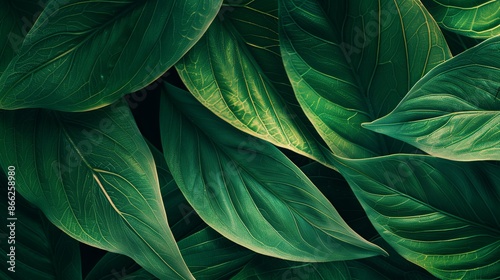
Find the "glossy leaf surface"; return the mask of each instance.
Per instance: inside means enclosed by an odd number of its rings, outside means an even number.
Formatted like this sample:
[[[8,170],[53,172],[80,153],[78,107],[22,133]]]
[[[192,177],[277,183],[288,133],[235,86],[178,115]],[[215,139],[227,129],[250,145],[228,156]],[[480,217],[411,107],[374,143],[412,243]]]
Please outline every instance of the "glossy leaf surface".
[[[382,118],[364,126],[367,128],[407,142],[434,156],[460,161],[489,160],[500,160],[500,37],[495,37],[486,41],[437,67],[415,85],[394,111]]]
[[[167,0],[129,1],[91,1],[70,0],[50,2],[27,35],[16,57],[12,60],[0,79],[0,109],[43,108],[65,111],[86,111],[109,105],[124,95],[141,89],[156,79],[182,57],[202,35],[215,16],[221,4],[221,0],[198,1],[194,0],[179,1]]]
[[[162,142],[166,160],[174,178],[188,201],[206,223],[227,238],[258,253],[298,261],[329,261],[361,258],[385,253],[380,248],[363,239],[348,227],[330,203],[299,169],[276,148],[270,144],[245,134],[225,123],[206,109],[188,93],[167,84],[161,105],[161,126]]]

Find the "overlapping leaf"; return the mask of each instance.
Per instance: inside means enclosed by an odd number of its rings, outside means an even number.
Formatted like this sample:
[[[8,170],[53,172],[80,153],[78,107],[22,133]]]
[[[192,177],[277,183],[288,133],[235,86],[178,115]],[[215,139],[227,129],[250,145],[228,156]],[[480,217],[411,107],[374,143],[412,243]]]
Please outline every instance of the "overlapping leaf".
[[[330,152],[325,148],[323,142],[305,116],[296,99],[284,68],[280,54],[278,32],[278,19],[277,14],[278,4],[277,0],[243,0],[237,2],[231,1],[221,9],[220,18],[215,20],[202,38],[176,66],[181,77],[192,94],[205,106],[217,115],[235,127],[249,134],[268,141],[278,146],[283,147],[327,164]]]
[[[477,38],[489,38],[500,34],[500,1],[492,0],[422,0],[425,6],[436,20],[440,26],[444,28],[462,35]]]
[[[444,36],[453,55],[457,55],[468,49],[473,47],[481,43],[484,40],[480,39],[472,38],[457,34],[450,31],[444,30],[442,30]]]
[[[226,279],[239,270],[256,255],[254,252],[238,245],[227,239],[209,227],[180,241],[179,247],[183,256],[196,279]]]
[[[238,271],[256,255],[255,253],[234,243],[223,237],[212,229],[207,227],[202,230],[182,240],[178,243],[182,254],[186,262],[196,279],[227,279]],[[101,259],[85,279],[88,280],[138,279],[144,279],[153,280],[157,278],[150,274],[139,266],[131,259],[121,255],[108,253]]]
[[[306,279],[310,280],[341,279],[349,280],[354,279],[386,280],[399,279],[409,280],[426,279],[436,279],[424,270],[406,261],[395,252],[391,252],[391,257],[374,257],[361,260],[356,260],[337,262],[315,263],[300,263],[260,256],[255,258],[242,269],[238,274],[230,279],[234,280],[263,279]],[[377,240],[378,243],[384,243],[382,240]]]
[[[18,170],[18,190],[26,199],[40,208],[51,222],[77,240],[96,247],[130,256],[140,265],[159,278],[179,278],[190,279],[192,276],[183,261],[168,225],[158,183],[158,179],[153,158],[126,105],[121,102],[97,111],[85,113],[62,113],[37,109],[9,111],[0,111],[0,129],[2,133],[0,141],[0,166],[15,165]]]
[[[251,251],[235,244],[206,226],[194,212],[173,180],[162,153],[153,146],[149,145],[156,163],[158,172],[162,195],[164,199],[165,208],[169,216],[172,231],[177,240],[181,240],[178,244],[184,259],[196,279],[220,279],[232,274],[248,262],[255,254]],[[112,253],[108,253],[96,264],[85,280],[102,279],[157,279],[145,271],[131,259],[125,256]]]
[[[155,162],[158,174],[160,186],[160,190],[166,212],[168,215],[168,219],[171,230],[174,236],[177,241],[181,240],[207,227],[206,226],[187,201],[175,182],[171,174],[165,161],[164,155],[155,147],[152,144],[148,143]]]
[[[500,160],[500,36],[488,40],[452,59],[438,66],[416,84],[395,110],[388,115],[364,126],[370,129],[407,142],[435,156],[461,161],[486,160]]]
[[[499,163],[477,162],[467,163],[457,162],[421,155],[395,155],[361,160],[341,160],[337,166],[340,172],[345,176],[378,232],[403,257],[424,268],[440,279],[494,279],[500,274],[500,209],[498,205],[500,198],[500,167]]]
[[[409,150],[401,142],[382,137],[361,127],[361,123],[373,120],[390,112],[406,94],[413,84],[432,68],[450,57],[449,50],[439,28],[418,0],[343,1],[334,2],[323,0],[304,1],[294,0],[280,0],[280,42],[284,63],[297,97],[306,114],[334,153],[340,156],[352,158],[362,158]]]
[[[0,109],[37,108],[45,108],[66,111],[82,111],[100,108],[117,100],[120,96],[141,89],[156,79],[183,56],[202,35],[216,14],[221,4],[221,0],[199,1],[195,0],[177,1],[171,0],[125,1],[99,1],[66,0],[68,1],[51,1],[40,16],[24,41],[17,56],[12,60],[0,79]]]
[[[161,111],[161,130],[163,147],[167,163],[174,178],[188,201],[206,223],[229,239],[259,253],[286,259],[301,261],[327,261],[353,259],[367,257],[385,253],[380,248],[366,241],[349,228],[328,201],[300,170],[275,147],[268,143],[245,134],[228,125],[212,114],[185,91],[166,85],[167,93],[162,96]]]
[[[40,211],[32,206],[21,196],[17,193],[7,193],[7,178],[3,176],[2,171],[0,171],[0,183],[8,196],[14,198],[15,205],[14,215],[9,217],[17,220],[7,220],[7,225],[14,221],[14,231],[12,235],[9,227],[3,225],[0,230],[0,242],[2,245],[0,251],[7,262],[0,273],[0,278],[5,280],[10,279],[82,279],[80,252],[78,242],[59,230],[48,221]],[[7,214],[7,198],[0,199],[0,206]],[[14,271],[10,271],[6,268],[12,267],[9,263],[10,259],[10,255],[15,255],[14,265]],[[12,182],[16,182],[16,174],[13,174]],[[11,254],[11,247],[15,248]]]
[[[28,31],[29,31],[37,17],[39,11],[43,8],[33,1],[29,0],[2,0],[0,3],[2,5],[2,9],[0,9],[0,76],[1,76],[15,54],[21,46]]]

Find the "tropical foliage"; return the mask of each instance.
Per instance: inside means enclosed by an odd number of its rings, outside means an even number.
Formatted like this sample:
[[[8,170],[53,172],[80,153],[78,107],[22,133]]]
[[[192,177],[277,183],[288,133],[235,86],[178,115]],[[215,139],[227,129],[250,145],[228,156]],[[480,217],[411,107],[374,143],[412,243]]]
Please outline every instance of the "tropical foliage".
[[[500,275],[500,39],[500,1],[477,0],[305,0],[141,0],[58,0],[36,1],[1,0],[0,27],[0,184],[8,195],[0,204],[11,227],[1,227],[1,253],[11,261],[0,273],[2,279],[451,279],[497,279]]]

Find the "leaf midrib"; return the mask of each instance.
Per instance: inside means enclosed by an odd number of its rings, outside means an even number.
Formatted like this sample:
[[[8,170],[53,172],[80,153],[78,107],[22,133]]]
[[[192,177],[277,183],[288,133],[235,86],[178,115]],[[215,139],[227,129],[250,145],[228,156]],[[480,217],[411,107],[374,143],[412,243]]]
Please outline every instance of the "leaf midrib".
[[[181,278],[186,279],[175,269],[153,248],[150,243],[146,241],[140,233],[132,226],[128,220],[123,214],[116,206],[111,198],[105,189],[97,173],[97,169],[93,168],[82,153],[78,148],[69,134],[65,126],[58,113],[54,113],[54,117],[56,118],[57,122],[60,126],[64,136],[70,143],[73,148],[77,153],[81,159],[85,164],[91,173],[93,177],[95,182],[99,185],[99,187],[106,198],[110,205],[115,211],[122,219],[130,230],[134,232],[136,236],[140,238],[154,254],[173,272]]]
[[[441,213],[442,214],[461,221],[467,224],[472,224],[480,228],[484,228],[498,234],[500,237],[500,228],[498,230],[487,225],[480,224],[474,221],[470,221],[464,218],[455,215],[444,210],[438,209],[432,205],[419,199],[413,197],[396,189],[392,188],[388,186],[384,183],[377,180],[373,178],[367,174],[338,160],[336,162],[353,171],[360,174],[366,178],[367,178],[373,182],[376,182],[384,187],[384,188],[396,193],[397,194],[402,197],[404,197],[415,202],[415,203],[424,205],[428,207],[437,213]],[[384,157],[391,157],[389,156],[381,156]],[[408,155],[411,156],[416,156],[414,155]]]
[[[45,36],[41,41],[51,37],[63,33],[77,33],[88,34],[87,36],[73,47],[67,50],[53,58],[37,66],[24,74],[24,75],[17,79],[15,83],[2,95],[6,96],[18,85],[22,82],[28,77],[39,71],[48,65],[65,57],[73,53],[78,49],[84,44],[89,41],[95,37],[97,33],[100,33],[110,25],[124,17],[132,10],[142,5],[147,5],[146,1],[134,1],[133,3],[129,3],[130,6],[125,9],[117,14],[116,16],[111,18],[103,24],[99,25],[95,28],[90,28],[94,31],[65,32],[55,33],[49,36]],[[26,37],[30,36],[31,29],[26,36]],[[75,37],[74,40],[78,40],[81,37]],[[68,7],[64,6],[59,9],[61,9]],[[35,43],[40,42],[40,41],[35,41]],[[32,29],[33,29],[37,26],[35,25]],[[32,44],[30,48],[34,45]]]

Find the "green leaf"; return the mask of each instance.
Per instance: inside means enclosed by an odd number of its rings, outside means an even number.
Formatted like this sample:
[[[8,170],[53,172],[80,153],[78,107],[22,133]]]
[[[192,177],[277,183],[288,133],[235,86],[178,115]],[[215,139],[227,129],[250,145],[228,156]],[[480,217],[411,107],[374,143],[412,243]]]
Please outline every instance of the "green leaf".
[[[491,160],[500,160],[500,79],[500,36],[488,40],[437,67],[417,83],[397,107],[388,115],[369,124],[363,125],[368,129],[391,136],[411,144],[434,156],[460,161]]]
[[[31,28],[38,15],[37,10],[41,10],[43,8],[36,5],[34,0],[5,0],[1,1],[2,9],[0,9],[0,77],[21,46],[27,33]]]
[[[168,219],[171,230],[176,240],[180,240],[205,228],[206,224],[201,219],[187,201],[174,180],[165,160],[164,155],[155,147],[152,144],[148,143],[150,149],[152,153],[156,166],[159,179],[161,195],[163,199],[165,209],[168,214]]]
[[[240,269],[254,257],[255,253],[247,249],[236,244],[222,236],[211,228],[208,227],[180,241],[178,245],[185,260],[196,279],[226,279]]]
[[[6,225],[2,226],[0,230],[0,243],[2,244],[0,252],[7,262],[0,273],[0,279],[82,279],[82,274],[79,245],[77,241],[71,238],[51,224],[40,211],[27,202],[19,193],[10,193],[11,189],[8,190],[7,179],[0,170],[0,181],[5,192],[7,196],[0,200],[0,207],[6,214],[9,205],[6,197],[14,197],[15,206],[14,215],[6,218],[16,218],[16,220],[7,220]],[[12,266],[8,263],[12,257],[8,255],[14,255],[15,259],[15,263],[14,272],[7,269]],[[11,228],[7,227],[13,221],[15,234],[11,234]],[[17,176],[13,173],[14,183]],[[13,246],[14,250],[10,251]]]
[[[321,0],[304,1],[294,0],[280,0],[280,41],[284,64],[299,102],[308,117],[334,153],[342,157],[359,158],[410,151],[409,147],[398,141],[383,137],[361,127],[361,123],[377,119],[391,111],[419,79],[431,69],[451,56],[445,40],[437,25],[418,0],[342,1],[333,5],[331,1]]]
[[[338,169],[345,176],[378,232],[398,253],[408,260],[424,268],[437,277],[443,279],[494,279],[500,274],[500,209],[498,205],[500,198],[500,167],[499,163],[477,162],[467,163],[457,162],[421,155],[395,155],[383,157],[359,160],[339,159]]]
[[[493,0],[421,0],[426,7],[440,26],[446,29],[459,34],[475,38],[487,38],[500,35],[500,2]]]
[[[188,93],[172,86],[166,85],[167,93],[162,96],[160,119],[163,149],[167,163],[175,180],[188,201],[206,223],[227,238],[258,253],[298,261],[326,261],[362,258],[385,253],[380,248],[366,241],[348,227],[330,203],[299,169],[274,146],[241,132],[218,118],[200,104]]]
[[[0,166],[15,165],[18,170],[17,180],[19,193],[29,201],[41,209],[50,221],[72,237],[84,243],[109,251],[128,255],[143,267],[159,278],[177,278],[191,279],[192,276],[183,261],[168,225],[160,193],[159,185],[153,157],[138,129],[128,108],[122,101],[97,111],[84,113],[63,113],[39,109],[8,111],[0,111],[0,129],[3,133],[0,140]]]
[[[280,54],[278,31],[277,0],[244,0],[242,1],[229,1],[220,12],[220,20],[215,20],[202,38],[176,65],[179,74],[191,93],[207,108],[233,126],[247,133],[321,162],[328,165],[328,152],[323,142],[305,116],[296,99],[284,68]]]
[[[204,229],[182,240],[178,244],[184,258],[196,279],[227,279],[246,264],[257,254],[232,242],[222,236],[209,227],[205,227]],[[111,253],[108,253],[99,261],[86,278],[86,280],[123,279],[157,279],[149,274],[131,259],[125,256]]]
[[[380,263],[380,267],[367,265],[362,261],[348,261],[320,263],[301,263],[288,261],[277,259],[260,257],[253,260],[236,275],[230,279],[235,280],[260,279],[278,279],[291,280],[306,279],[310,280],[341,279],[349,280],[354,279],[387,280],[398,279],[412,280],[421,279],[437,279],[417,270],[406,271],[398,267],[392,267],[388,264]],[[366,259],[371,260],[372,258]]]
[[[195,0],[175,1],[158,0],[140,1],[100,1],[67,0],[50,2],[31,29],[18,53],[0,78],[0,108],[12,110],[22,108],[45,108],[66,111],[84,111],[99,108],[112,103],[124,95],[141,89],[156,79],[182,57],[196,42],[208,27],[221,5],[221,0],[199,1]]]
[[[152,275],[142,268],[135,262],[131,259],[123,255],[112,253],[107,253],[102,257],[89,273],[85,279],[86,280],[156,280],[159,279]]]
[[[178,244],[184,259],[196,279],[219,279],[231,274],[242,267],[254,256],[253,252],[230,241],[206,226],[195,213],[191,213],[192,209],[173,180],[162,153],[150,144],[149,146],[155,160],[158,172],[161,190],[172,231],[177,240],[182,239]],[[85,280],[104,279],[114,279],[124,277],[147,279],[156,279],[151,275],[149,275],[131,259],[125,256],[112,253],[108,253],[96,264]]]
[[[305,166],[301,167],[301,169],[304,173],[318,188],[337,210],[341,216],[352,229],[360,234],[364,238],[368,240],[372,239],[378,235],[377,231],[372,226],[364,210],[343,176],[338,172],[314,162]]]

